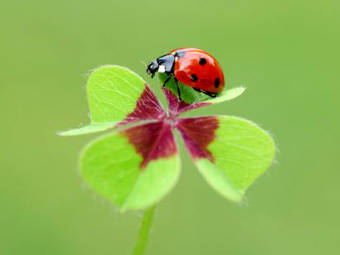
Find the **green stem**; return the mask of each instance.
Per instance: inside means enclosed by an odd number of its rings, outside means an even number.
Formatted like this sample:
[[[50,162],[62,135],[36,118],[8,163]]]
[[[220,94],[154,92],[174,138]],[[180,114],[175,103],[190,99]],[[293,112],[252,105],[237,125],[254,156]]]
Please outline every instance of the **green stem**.
[[[145,210],[141,225],[137,239],[133,252],[133,255],[143,255],[145,251],[149,236],[151,226],[154,218],[154,214],[156,206],[153,206]]]

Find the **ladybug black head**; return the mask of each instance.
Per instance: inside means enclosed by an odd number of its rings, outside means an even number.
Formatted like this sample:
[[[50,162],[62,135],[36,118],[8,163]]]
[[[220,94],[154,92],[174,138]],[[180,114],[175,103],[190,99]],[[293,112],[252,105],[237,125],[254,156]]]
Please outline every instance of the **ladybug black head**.
[[[151,74],[151,77],[153,77],[156,72],[169,74],[170,76],[173,72],[175,58],[172,54],[168,54],[160,57],[150,63],[147,68],[147,73]]]
[[[156,72],[158,71],[159,65],[157,62],[158,61],[152,61],[148,66],[146,71],[147,71],[148,74],[150,74],[152,78],[153,78]]]

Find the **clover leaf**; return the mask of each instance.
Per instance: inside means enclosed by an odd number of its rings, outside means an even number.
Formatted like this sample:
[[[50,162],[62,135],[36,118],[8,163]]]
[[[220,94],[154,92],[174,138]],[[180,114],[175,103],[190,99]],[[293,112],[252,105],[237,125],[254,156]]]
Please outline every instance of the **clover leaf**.
[[[212,99],[195,98],[190,95],[202,95],[196,92],[188,92],[182,93],[189,103],[184,100],[178,101],[175,91],[167,88],[162,88],[169,104],[169,111],[165,111],[151,89],[141,77],[126,68],[118,66],[104,66],[95,70],[90,76],[87,83],[87,90],[91,119],[91,124],[82,128],[59,133],[63,135],[76,135],[102,131],[112,129],[111,133],[103,136],[92,142],[86,147],[81,156],[81,172],[86,182],[101,195],[113,201],[122,211],[144,209],[156,203],[166,195],[175,185],[180,172],[180,161],[176,142],[173,133],[173,129],[178,129],[193,160],[201,174],[212,187],[223,196],[235,202],[240,202],[249,186],[270,167],[274,157],[275,149],[274,143],[270,135],[255,124],[242,118],[230,116],[207,116],[191,118],[180,118],[181,113],[200,107],[233,99],[242,94],[244,90],[242,87],[226,90],[217,97]],[[180,86],[188,91],[192,88],[185,86]]]
[[[142,78],[130,70],[124,67],[113,65],[100,67],[92,72],[89,77],[86,86],[91,119],[91,123],[87,126],[81,128],[60,132],[59,135],[68,136],[78,135],[103,131],[113,128],[115,128],[119,125],[123,124],[140,122],[154,119],[166,114],[149,87]],[[142,104],[137,107],[137,103]]]

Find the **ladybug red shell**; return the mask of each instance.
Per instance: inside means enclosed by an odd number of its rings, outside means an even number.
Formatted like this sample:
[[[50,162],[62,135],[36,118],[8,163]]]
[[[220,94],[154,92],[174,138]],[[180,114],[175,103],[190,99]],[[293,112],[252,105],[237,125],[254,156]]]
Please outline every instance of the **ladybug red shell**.
[[[200,49],[192,48],[180,48],[171,51],[167,54],[160,57],[153,61],[148,65],[147,72],[153,77],[156,72],[165,73],[169,76],[164,83],[163,86],[169,81],[171,77],[175,77],[175,82],[180,82],[185,85],[189,86],[212,97],[214,97],[224,89],[225,83],[223,71],[215,58],[207,52]],[[179,92],[179,87],[177,86]]]

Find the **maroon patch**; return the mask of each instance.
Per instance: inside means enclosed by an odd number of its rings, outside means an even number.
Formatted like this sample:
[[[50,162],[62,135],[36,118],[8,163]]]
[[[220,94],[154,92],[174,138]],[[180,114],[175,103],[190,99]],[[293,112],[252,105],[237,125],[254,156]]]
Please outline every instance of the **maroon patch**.
[[[208,117],[187,118],[183,118],[179,119],[177,123],[177,127],[180,132],[185,144],[193,158],[206,158],[211,161],[215,161],[211,153],[206,147],[215,139],[215,132],[218,127],[218,121],[216,117],[212,116],[206,116]]]
[[[205,102],[201,102],[190,104],[186,103],[183,101],[179,101],[177,97],[169,90],[165,88],[163,90],[164,95],[165,94],[169,104],[169,109],[171,113],[177,116],[178,115],[184,112],[210,104],[210,103]]]
[[[143,157],[143,161],[141,163],[141,167],[144,169],[151,160],[155,160],[159,158],[165,158],[169,157],[177,152],[176,144],[174,138],[172,131],[171,125],[163,121],[154,123],[150,123],[142,125],[128,129],[122,132],[124,134],[128,137],[129,142],[134,146],[137,152]]]
[[[142,94],[138,100],[135,108],[133,112],[128,115],[123,121],[118,124],[119,126],[133,122],[142,120],[157,119],[155,120],[164,118],[165,114],[166,114],[153,92],[147,84],[145,84],[145,88]]]

